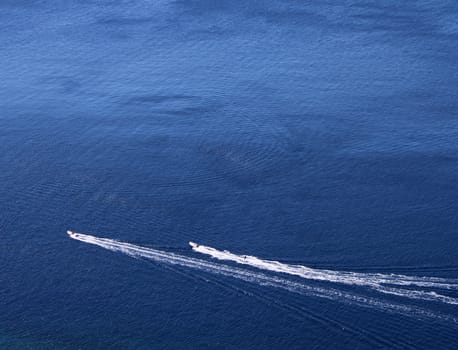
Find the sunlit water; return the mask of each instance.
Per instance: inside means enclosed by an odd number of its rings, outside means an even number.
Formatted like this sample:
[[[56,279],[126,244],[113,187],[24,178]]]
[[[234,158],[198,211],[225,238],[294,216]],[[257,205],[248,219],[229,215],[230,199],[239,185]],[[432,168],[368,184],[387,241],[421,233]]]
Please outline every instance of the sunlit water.
[[[0,6],[0,349],[454,349],[458,348],[458,314],[456,282],[458,278],[458,117],[458,46],[457,5],[455,1],[378,2],[222,1],[22,1],[2,0]],[[65,231],[69,229],[86,234],[91,244],[71,239]]]

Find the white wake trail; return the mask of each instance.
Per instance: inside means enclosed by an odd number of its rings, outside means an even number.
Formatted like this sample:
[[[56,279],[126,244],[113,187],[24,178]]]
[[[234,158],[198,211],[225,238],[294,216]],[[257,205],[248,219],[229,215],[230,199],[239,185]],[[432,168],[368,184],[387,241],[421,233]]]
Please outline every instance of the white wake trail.
[[[71,238],[86,243],[95,245],[111,251],[124,253],[135,258],[145,258],[160,263],[186,267],[214,274],[235,278],[247,282],[263,286],[273,287],[308,296],[313,296],[363,307],[374,308],[385,312],[401,314],[407,316],[433,318],[445,321],[457,323],[458,321],[455,317],[432,312],[421,308],[399,304],[391,303],[381,300],[331,288],[312,286],[289,280],[280,277],[267,275],[262,273],[190,257],[173,253],[135,245],[106,238],[102,238],[70,231],[66,231]]]
[[[458,280],[433,277],[422,277],[393,274],[369,273],[363,273],[310,268],[306,266],[287,264],[276,261],[260,259],[259,257],[244,255],[238,255],[225,250],[223,251],[210,247],[190,242],[189,243],[194,251],[224,261],[230,261],[264,270],[292,275],[311,280],[339,283],[348,285],[365,286],[383,293],[406,297],[414,299],[419,299],[431,301],[436,301],[458,305],[458,299],[437,293],[437,292],[429,290],[416,290],[398,287],[416,287],[449,290],[458,290]]]

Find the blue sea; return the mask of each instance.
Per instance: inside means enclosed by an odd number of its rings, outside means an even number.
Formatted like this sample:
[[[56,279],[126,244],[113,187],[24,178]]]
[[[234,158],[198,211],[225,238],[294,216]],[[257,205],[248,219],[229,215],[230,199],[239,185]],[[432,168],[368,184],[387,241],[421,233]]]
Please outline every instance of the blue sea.
[[[458,3],[452,0],[384,1],[356,0],[341,1],[81,0],[52,1],[0,0],[0,350],[198,349],[458,349]]]

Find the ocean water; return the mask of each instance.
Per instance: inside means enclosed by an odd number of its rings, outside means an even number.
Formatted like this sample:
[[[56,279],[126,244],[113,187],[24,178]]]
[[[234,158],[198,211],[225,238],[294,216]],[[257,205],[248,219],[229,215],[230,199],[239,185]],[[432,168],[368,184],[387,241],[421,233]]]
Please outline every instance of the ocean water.
[[[458,349],[458,33],[456,1],[208,1],[85,0],[43,1],[0,0],[0,349],[96,349]],[[69,236],[67,229],[83,234]]]

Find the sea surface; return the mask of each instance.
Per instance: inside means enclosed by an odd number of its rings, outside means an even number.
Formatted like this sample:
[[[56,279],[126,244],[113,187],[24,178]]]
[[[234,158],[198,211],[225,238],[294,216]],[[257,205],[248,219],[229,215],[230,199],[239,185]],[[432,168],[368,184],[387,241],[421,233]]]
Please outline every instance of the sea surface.
[[[458,349],[458,5],[455,0],[427,1],[296,1],[124,0],[114,1],[80,0],[52,1],[0,0],[0,350],[205,349]]]

